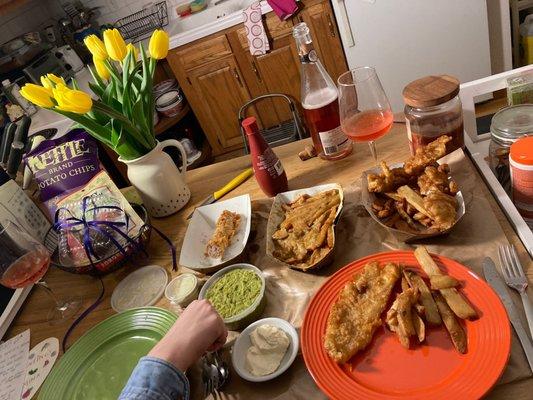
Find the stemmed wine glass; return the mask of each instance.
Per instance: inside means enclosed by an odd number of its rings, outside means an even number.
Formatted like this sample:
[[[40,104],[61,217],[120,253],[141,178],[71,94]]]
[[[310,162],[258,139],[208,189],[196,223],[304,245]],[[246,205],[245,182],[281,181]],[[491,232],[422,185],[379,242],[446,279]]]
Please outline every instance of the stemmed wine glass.
[[[47,321],[53,324],[61,322],[71,318],[81,308],[81,300],[78,296],[67,299],[60,299],[55,294],[41,279],[48,270],[51,260],[50,254],[45,246],[41,244],[20,227],[10,220],[2,220],[0,224],[0,265],[0,284],[11,289],[23,288],[32,284],[36,284],[45,290],[49,297],[53,300],[54,306],[50,308],[47,314]]]
[[[365,66],[353,69],[343,74],[338,78],[339,98],[339,108],[342,131],[353,141],[368,142],[375,162],[377,163],[377,154],[374,141],[389,132],[393,122],[393,115],[389,101],[374,68]]]

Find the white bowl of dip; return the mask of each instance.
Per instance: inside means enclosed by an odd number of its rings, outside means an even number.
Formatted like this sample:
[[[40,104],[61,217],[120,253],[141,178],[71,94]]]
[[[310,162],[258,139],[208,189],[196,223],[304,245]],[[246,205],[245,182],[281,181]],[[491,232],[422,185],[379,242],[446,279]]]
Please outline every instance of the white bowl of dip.
[[[295,360],[299,349],[299,340],[297,330],[288,322],[279,318],[264,318],[253,323],[243,330],[236,340],[232,350],[232,363],[235,370],[240,377],[251,382],[264,382],[276,378],[287,370]],[[251,333],[257,328],[263,325],[270,325],[278,328],[285,332],[289,340],[289,345],[277,369],[273,372],[267,375],[257,376],[251,373],[246,366],[246,357],[248,350],[252,345],[250,337]]]

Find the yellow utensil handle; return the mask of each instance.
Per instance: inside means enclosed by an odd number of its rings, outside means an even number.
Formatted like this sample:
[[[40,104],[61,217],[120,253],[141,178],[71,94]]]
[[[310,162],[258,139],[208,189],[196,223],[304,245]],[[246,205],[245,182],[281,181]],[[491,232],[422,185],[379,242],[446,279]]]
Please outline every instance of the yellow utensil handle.
[[[248,168],[236,177],[229,182],[223,187],[214,193],[213,197],[217,200],[229,192],[234,189],[246,180],[253,175],[253,168]]]

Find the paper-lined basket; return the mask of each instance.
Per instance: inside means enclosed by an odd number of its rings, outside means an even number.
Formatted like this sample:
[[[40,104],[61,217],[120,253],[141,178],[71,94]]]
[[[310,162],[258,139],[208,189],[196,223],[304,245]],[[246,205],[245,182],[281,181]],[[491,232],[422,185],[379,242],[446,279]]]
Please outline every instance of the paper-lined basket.
[[[248,240],[251,224],[251,209],[250,196],[247,194],[230,199],[199,207],[195,210],[188,227],[181,250],[179,264],[194,270],[207,274],[217,271],[223,267],[238,262]],[[241,220],[238,228],[223,256],[219,259],[210,258],[205,253],[206,246],[214,231],[218,219],[224,210],[234,212],[240,215]]]
[[[344,201],[344,195],[342,187],[338,184],[333,183],[329,184],[325,184],[307,188],[290,191],[278,194],[275,198],[271,208],[267,225],[266,240],[266,254],[291,268],[306,271],[319,268],[328,264],[333,260],[334,251],[336,243],[335,236],[335,228],[342,210]],[[338,190],[340,201],[333,226],[334,245],[325,256],[313,264],[304,269],[295,266],[284,262],[274,256],[275,245],[272,236],[277,230],[279,226],[284,219],[285,213],[282,208],[283,204],[291,203],[304,193],[311,196],[333,189]]]
[[[456,210],[457,214],[455,223],[448,229],[443,231],[433,231],[428,228],[425,229],[421,224],[421,231],[417,233],[405,231],[389,226],[383,222],[387,221],[381,219],[376,216],[372,208],[372,205],[377,197],[374,193],[368,191],[367,178],[368,174],[378,174],[382,172],[381,167],[377,166],[369,170],[363,171],[361,179],[361,185],[362,201],[364,206],[372,218],[379,224],[386,229],[392,232],[396,238],[406,243],[438,236],[444,235],[451,231],[454,227],[464,215],[466,210],[465,203],[462,192],[460,191],[456,194],[457,206]],[[388,165],[390,169],[401,167],[404,163],[396,163],[394,164]],[[450,175],[452,180],[454,175],[452,166],[450,166]],[[445,157],[437,161],[440,164],[445,163]]]

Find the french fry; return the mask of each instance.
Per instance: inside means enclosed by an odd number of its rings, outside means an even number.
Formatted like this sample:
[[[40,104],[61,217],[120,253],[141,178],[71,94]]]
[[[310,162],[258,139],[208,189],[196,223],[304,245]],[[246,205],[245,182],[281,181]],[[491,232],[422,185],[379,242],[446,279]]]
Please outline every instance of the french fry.
[[[427,211],[423,204],[423,198],[417,193],[412,189],[406,185],[397,189],[398,195],[406,199],[406,201],[419,211],[421,213],[431,218],[432,218],[431,214]]]
[[[448,288],[439,290],[449,306],[458,317],[464,319],[472,319],[478,317],[477,313],[468,301],[458,292],[456,288]],[[424,246],[419,246],[414,252],[416,258],[419,263],[428,276],[439,275],[445,275],[440,269],[431,257]]]
[[[418,290],[420,294],[420,301],[424,308],[424,312],[426,321],[431,325],[441,325],[441,318],[437,308],[436,304],[428,287],[424,281],[419,275],[412,271],[403,269],[403,273],[408,282],[410,286]]]
[[[412,336],[417,335],[413,325],[412,316],[412,305],[416,302],[415,298],[415,291],[409,288],[405,291],[399,294],[396,299],[397,303],[397,313],[398,325],[401,330],[408,336]]]
[[[416,332],[416,335],[420,344],[421,343],[425,340],[425,325],[422,319],[418,313],[414,312],[413,314],[412,312],[413,321],[413,325]]]
[[[435,290],[451,288],[460,286],[460,282],[456,279],[448,275],[431,275],[430,278],[430,284],[432,289]]]
[[[410,288],[410,286],[408,282],[405,277],[404,275],[401,279],[401,285],[402,293]]]
[[[394,192],[388,192],[384,193],[386,196],[396,201],[400,201],[402,198],[401,196]]]
[[[461,325],[456,318],[453,311],[440,293],[436,292],[433,295],[445,326],[449,334],[451,339],[454,346],[460,353],[465,354],[467,350],[467,339],[466,334],[464,330]]]

